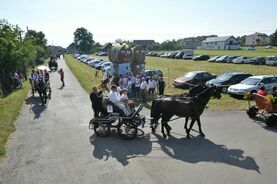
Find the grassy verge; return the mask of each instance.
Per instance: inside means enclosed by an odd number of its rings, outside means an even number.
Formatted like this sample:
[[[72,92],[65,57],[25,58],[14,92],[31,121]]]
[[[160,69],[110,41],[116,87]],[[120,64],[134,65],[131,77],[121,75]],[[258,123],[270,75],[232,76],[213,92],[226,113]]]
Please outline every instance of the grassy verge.
[[[87,65],[82,63],[78,61],[70,55],[66,55],[65,58],[65,60],[70,69],[78,80],[83,88],[88,92],[90,92],[93,85],[94,86],[98,86],[100,83],[102,78],[102,74],[99,70],[98,75],[98,77],[95,77],[96,73],[96,70]]]
[[[30,86],[28,80],[23,83],[23,84],[22,88],[18,89],[9,95],[3,98],[0,98],[0,156],[5,154],[6,152],[5,147],[5,143],[6,143],[9,136],[15,129],[14,122],[16,119],[21,109],[23,103],[27,95],[30,90]]]

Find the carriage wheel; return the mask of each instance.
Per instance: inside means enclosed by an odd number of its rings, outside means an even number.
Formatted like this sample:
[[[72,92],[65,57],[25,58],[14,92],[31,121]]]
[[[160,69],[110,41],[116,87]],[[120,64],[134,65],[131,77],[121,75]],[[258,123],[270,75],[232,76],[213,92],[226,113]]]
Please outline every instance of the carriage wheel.
[[[256,116],[258,112],[258,109],[254,106],[250,107],[247,111],[247,115],[251,118],[257,117]]]
[[[120,122],[117,127],[117,131],[120,137],[122,137],[124,139],[129,139],[127,140],[133,139],[137,136],[138,128],[137,130],[137,125],[133,124],[135,123],[129,122]]]
[[[101,137],[105,137],[109,135],[110,131],[110,125],[105,123],[94,123],[94,131],[97,136]]]
[[[277,119],[277,115],[270,115],[270,116],[266,118],[265,124],[269,127],[274,127],[272,126],[276,125]]]

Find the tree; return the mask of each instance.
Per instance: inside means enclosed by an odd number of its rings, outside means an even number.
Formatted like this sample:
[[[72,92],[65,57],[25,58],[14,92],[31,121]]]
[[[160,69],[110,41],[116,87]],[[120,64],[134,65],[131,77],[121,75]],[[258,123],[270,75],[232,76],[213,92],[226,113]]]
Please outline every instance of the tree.
[[[81,53],[89,53],[93,51],[93,46],[94,42],[92,33],[91,33],[86,29],[82,27],[81,28],[77,28],[75,32],[74,33],[74,42],[76,46],[76,49]]]
[[[277,29],[271,36],[270,34],[271,43],[273,46],[277,46]]]

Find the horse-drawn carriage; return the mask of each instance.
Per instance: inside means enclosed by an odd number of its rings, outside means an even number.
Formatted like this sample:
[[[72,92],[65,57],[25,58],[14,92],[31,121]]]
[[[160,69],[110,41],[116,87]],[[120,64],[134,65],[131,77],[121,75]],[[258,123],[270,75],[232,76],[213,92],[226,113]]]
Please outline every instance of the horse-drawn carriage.
[[[30,81],[31,85],[31,91],[34,98],[36,92],[38,92],[39,95],[43,106],[45,103],[46,105],[47,99],[51,99],[51,91],[52,93],[49,80],[42,79],[38,78],[36,78]]]
[[[57,57],[56,55],[52,55],[51,57],[50,55],[50,59],[48,64],[50,71],[57,71],[58,68]]]
[[[121,110],[110,102],[111,101],[107,101],[107,115],[93,118],[89,123],[89,129],[93,129],[96,135],[100,136],[101,137],[105,137],[109,135],[111,131],[116,131],[120,137],[124,138],[125,139],[134,139],[137,135],[138,130],[138,126],[142,126],[143,129],[145,122],[145,117],[141,115],[139,115],[139,113],[142,109],[143,107],[142,103],[135,111],[134,110],[130,116],[125,116]]]
[[[247,111],[248,116],[251,118],[253,118],[257,116],[258,115],[262,117],[264,119],[267,126],[272,126],[275,124],[277,124],[277,104],[274,104],[267,99],[266,98],[265,96],[260,95],[256,93],[252,94],[253,97],[255,102],[255,105],[251,106],[249,100],[249,107]]]

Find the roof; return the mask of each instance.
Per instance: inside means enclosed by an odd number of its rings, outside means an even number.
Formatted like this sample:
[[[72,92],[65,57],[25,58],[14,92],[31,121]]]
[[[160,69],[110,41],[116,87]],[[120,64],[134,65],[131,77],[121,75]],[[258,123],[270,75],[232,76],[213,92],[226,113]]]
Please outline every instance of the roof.
[[[259,75],[255,76],[248,77],[250,78],[254,78],[261,79],[271,77],[277,77],[277,75]]]
[[[102,51],[103,49],[107,49],[107,48],[112,46],[113,45],[109,42],[105,44],[101,47]]]
[[[234,36],[224,36],[222,37],[211,37],[207,38],[202,42],[223,42],[227,40],[232,37]]]
[[[240,72],[225,72],[224,74],[238,75],[239,74],[248,74],[250,73]]]
[[[153,40],[133,40],[133,43],[137,45],[151,45],[155,43],[155,41]]]

